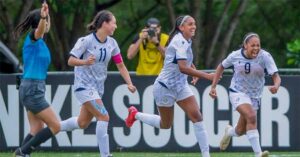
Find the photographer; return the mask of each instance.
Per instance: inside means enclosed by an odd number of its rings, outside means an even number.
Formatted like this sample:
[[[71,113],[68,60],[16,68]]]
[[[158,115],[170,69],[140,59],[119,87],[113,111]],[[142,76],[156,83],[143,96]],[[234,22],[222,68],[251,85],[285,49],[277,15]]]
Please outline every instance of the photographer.
[[[130,60],[134,58],[137,54],[139,52],[138,57],[139,55],[138,65],[136,70],[136,74],[139,75],[158,75],[160,72],[163,66],[165,47],[167,41],[169,37],[167,34],[161,33],[161,29],[160,22],[158,19],[154,18],[149,18],[146,23],[146,27],[142,29],[142,30],[134,39],[132,43],[129,47],[127,51],[127,58]]]

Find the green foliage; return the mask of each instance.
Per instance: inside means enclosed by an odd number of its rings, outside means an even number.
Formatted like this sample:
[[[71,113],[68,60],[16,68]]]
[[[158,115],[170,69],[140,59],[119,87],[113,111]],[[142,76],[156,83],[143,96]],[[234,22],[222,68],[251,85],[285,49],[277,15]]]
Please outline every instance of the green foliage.
[[[300,39],[295,39],[297,40],[287,43],[287,50],[288,48],[287,57],[287,65],[300,68]]]

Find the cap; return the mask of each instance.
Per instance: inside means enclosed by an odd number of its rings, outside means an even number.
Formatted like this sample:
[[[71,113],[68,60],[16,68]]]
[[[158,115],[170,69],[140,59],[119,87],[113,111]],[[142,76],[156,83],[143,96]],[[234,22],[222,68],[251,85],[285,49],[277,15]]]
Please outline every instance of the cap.
[[[154,24],[159,25],[160,25],[160,21],[156,18],[152,17],[148,19],[146,25],[148,27],[149,27]]]

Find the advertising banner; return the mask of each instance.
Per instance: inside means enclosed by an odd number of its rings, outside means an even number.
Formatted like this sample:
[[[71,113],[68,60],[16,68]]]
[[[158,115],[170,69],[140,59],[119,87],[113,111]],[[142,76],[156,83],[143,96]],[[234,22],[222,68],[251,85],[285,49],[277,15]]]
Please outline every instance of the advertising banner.
[[[156,77],[148,76],[138,76],[132,75],[132,80],[137,88],[136,93],[130,93],[125,83],[120,75],[116,73],[112,74],[110,73],[106,79],[103,101],[110,116],[109,128],[110,146],[113,151],[164,151],[168,152],[179,151],[200,151],[195,137],[192,122],[188,120],[187,116],[178,105],[174,104],[174,121],[172,129],[160,130],[138,121],[130,128],[126,127],[124,121],[128,113],[127,108],[133,104],[139,111],[152,114],[158,114],[154,101],[152,91],[154,82]],[[282,76],[282,84],[277,94],[271,94],[267,88],[272,83],[271,78],[267,78],[267,82],[262,96],[260,109],[258,113],[258,125],[261,143],[263,149],[282,151],[300,151],[300,125],[299,121],[300,105],[299,84],[300,80],[300,76]],[[197,101],[200,106],[209,139],[210,146],[212,151],[219,151],[219,143],[224,133],[224,129],[228,124],[235,125],[240,115],[233,110],[229,101],[228,92],[231,76],[224,76],[217,87],[218,98],[214,100],[209,96],[210,86],[210,81],[200,79],[196,86],[191,86]],[[22,140],[29,130],[29,126],[24,107],[20,106],[18,94],[16,87],[16,75],[0,75],[0,150],[11,150],[19,146]],[[66,73],[53,73],[49,74],[46,82],[46,98],[56,113],[58,118],[64,120],[70,117],[79,115],[80,106],[73,92],[73,73],[68,72]],[[54,138],[42,144],[41,149],[62,150],[98,150],[95,132],[95,125],[96,123],[95,118],[88,128],[83,130],[75,130],[71,132],[61,132]],[[228,150],[231,151],[252,151],[251,147],[245,136],[238,138],[233,138]]]

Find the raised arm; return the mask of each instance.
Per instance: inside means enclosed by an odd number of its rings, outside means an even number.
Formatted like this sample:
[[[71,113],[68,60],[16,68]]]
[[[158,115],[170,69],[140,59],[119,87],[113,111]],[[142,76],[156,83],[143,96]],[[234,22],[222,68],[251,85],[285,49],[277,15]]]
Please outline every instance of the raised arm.
[[[44,36],[45,31],[46,32],[47,27],[46,23],[47,25],[47,18],[49,18],[48,21],[49,25],[50,23],[50,16],[47,15],[49,15],[49,11],[48,6],[46,2],[45,1],[42,5],[40,16],[41,16],[40,19],[38,26],[35,32],[34,33],[34,38],[37,39],[38,39]]]
[[[142,42],[146,37],[147,39],[147,34],[148,36],[146,29],[144,29],[143,28],[142,33],[139,34],[138,40],[134,43],[132,43],[129,47],[127,51],[127,58],[130,60],[134,58],[138,52],[139,51],[139,47]]]

